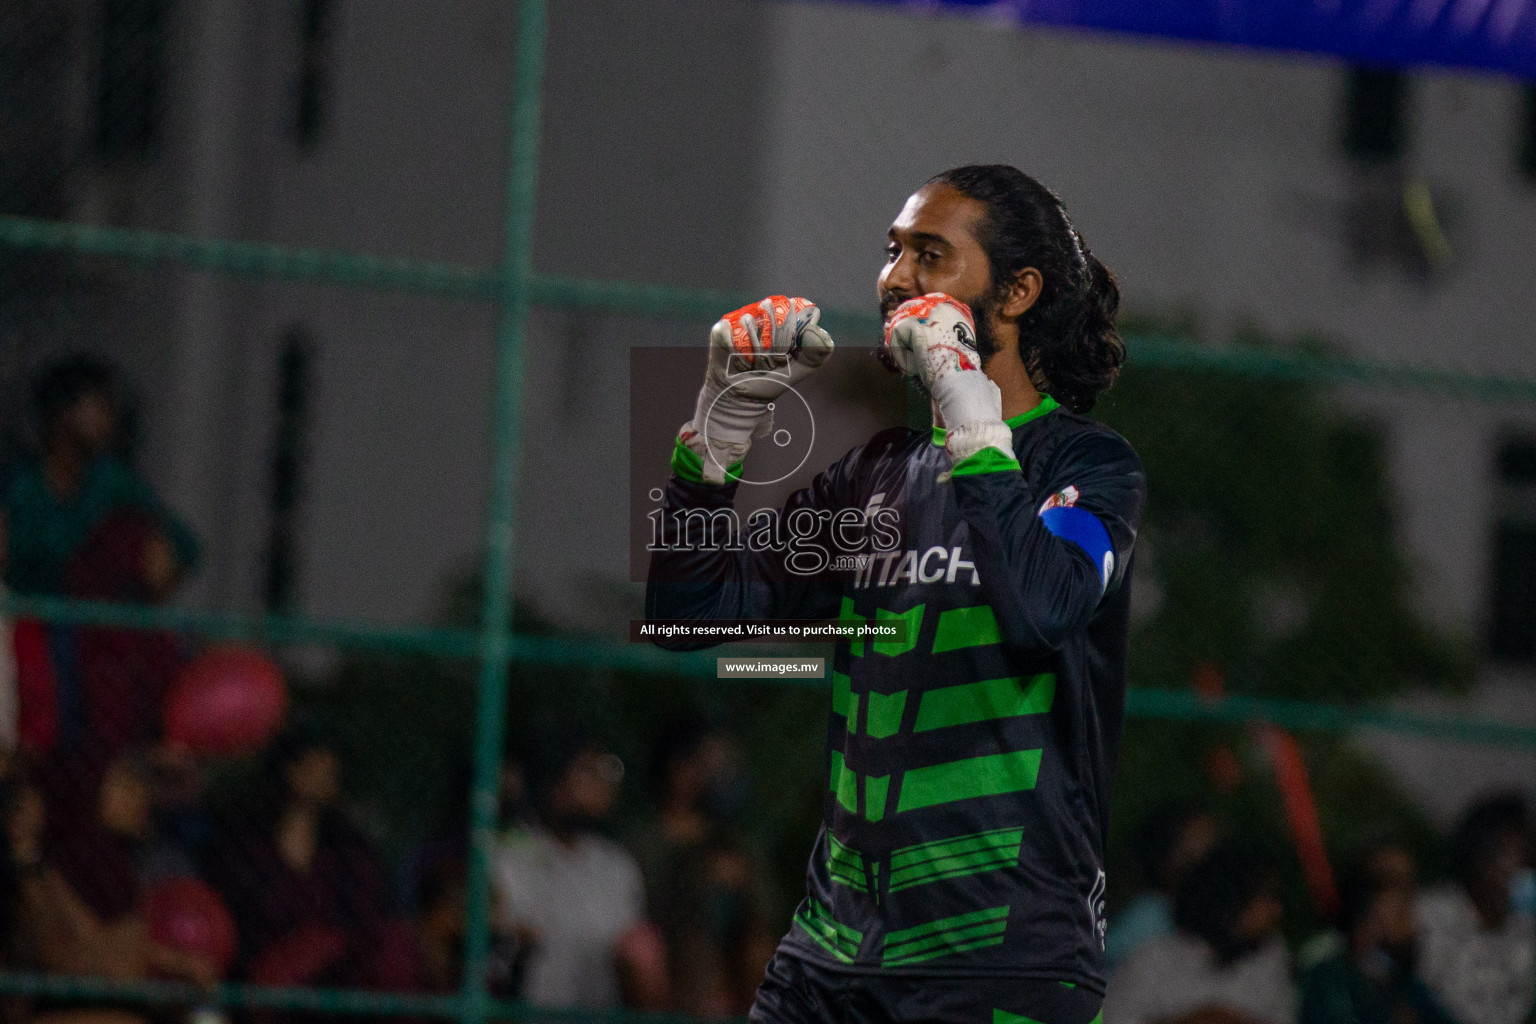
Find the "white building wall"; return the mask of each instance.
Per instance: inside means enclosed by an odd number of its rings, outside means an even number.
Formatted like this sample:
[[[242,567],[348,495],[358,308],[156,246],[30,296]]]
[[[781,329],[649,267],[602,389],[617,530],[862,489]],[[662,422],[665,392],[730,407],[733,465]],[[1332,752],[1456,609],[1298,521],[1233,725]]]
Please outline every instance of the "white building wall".
[[[175,460],[159,473],[210,543],[205,581],[187,599],[225,607],[254,608],[261,588],[279,347],[290,327],[305,328],[317,351],[314,417],[302,520],[299,608],[313,615],[388,623],[419,622],[437,612],[445,585],[477,568],[489,463],[489,409],[497,308],[489,303],[286,284],[262,285],[200,279],[190,284],[181,305],[185,336],[205,339],[183,349],[184,372],[153,398],[188,410],[149,455]],[[199,169],[200,139],[235,134],[237,143],[195,189],[186,224],[197,233],[492,267],[501,257],[513,23],[511,6],[489,0],[457,0],[452,9],[383,3],[338,3],[329,91],[319,145],[301,152],[291,130],[299,42],[293,10],[214,2],[201,11],[200,29],[242,39],[241,59],[202,62],[182,86],[210,92],[188,133],[189,164]],[[765,143],[754,115],[763,55],[744,42],[761,38],[762,6],[743,2],[619,4],[603,0],[573,0],[552,5],[535,263],[542,272],[736,288],[753,250],[758,149]],[[520,587],[551,615],[590,623],[633,605],[634,589],[623,582],[627,551],[627,347],[676,341],[675,322],[540,310],[529,333],[518,553]],[[242,174],[233,182],[217,173],[238,158]]]

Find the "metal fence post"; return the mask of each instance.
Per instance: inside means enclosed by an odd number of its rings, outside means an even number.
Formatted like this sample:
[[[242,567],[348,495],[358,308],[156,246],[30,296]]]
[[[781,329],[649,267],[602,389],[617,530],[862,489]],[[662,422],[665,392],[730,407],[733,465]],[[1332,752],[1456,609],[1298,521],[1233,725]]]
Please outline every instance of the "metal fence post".
[[[510,655],[510,618],[514,572],[514,538],[524,357],[533,270],[532,253],[547,20],[547,0],[519,0],[510,115],[504,254],[501,270],[501,317],[498,332],[493,414],[491,483],[484,554],[479,693],[475,740],[465,953],[461,1020],[466,1024],[483,1024],[492,1009],[485,978],[490,948],[490,863],[497,821],[500,762]]]

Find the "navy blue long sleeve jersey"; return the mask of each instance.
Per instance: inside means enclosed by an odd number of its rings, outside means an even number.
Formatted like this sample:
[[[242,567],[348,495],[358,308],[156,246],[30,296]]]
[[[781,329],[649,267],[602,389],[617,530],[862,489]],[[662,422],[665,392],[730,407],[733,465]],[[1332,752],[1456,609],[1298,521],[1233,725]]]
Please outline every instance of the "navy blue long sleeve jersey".
[[[728,515],[737,485],[700,483],[690,453],[680,447],[665,497],[664,549],[653,553],[646,611],[655,619],[827,619],[906,622],[904,639],[839,642],[835,655],[824,818],[807,872],[807,893],[780,951],[833,969],[856,972],[1005,976],[1067,982],[1103,993],[1104,853],[1110,790],[1123,721],[1129,609],[1128,570],[1145,496],[1145,473],[1129,443],[1108,428],[1061,409],[1048,397],[1032,412],[1010,419],[1016,461],[990,448],[950,471],[941,431],[887,430],[843,457],[787,501],[779,520],[822,526],[794,551],[756,549],[701,528]],[[859,556],[818,569],[817,547],[835,556],[857,538],[859,522],[868,527]]]

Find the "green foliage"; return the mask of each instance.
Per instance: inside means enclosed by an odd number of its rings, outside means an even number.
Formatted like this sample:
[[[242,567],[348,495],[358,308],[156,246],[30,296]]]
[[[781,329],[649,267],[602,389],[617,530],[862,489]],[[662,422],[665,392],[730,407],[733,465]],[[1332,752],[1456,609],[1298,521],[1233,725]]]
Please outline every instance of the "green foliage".
[[[1134,685],[1182,689],[1204,662],[1218,666],[1231,692],[1346,703],[1389,697],[1415,684],[1457,688],[1468,678],[1468,659],[1416,617],[1409,601],[1409,570],[1394,533],[1393,504],[1382,441],[1369,426],[1338,413],[1301,385],[1204,373],[1132,370],[1104,402],[1103,418],[1131,440],[1147,467],[1150,496],[1137,551],[1139,604],[1151,612],[1138,622],[1131,655]]]
[[[1197,677],[1220,682],[1227,692],[1343,703],[1377,701],[1419,686],[1457,691],[1470,676],[1470,662],[1457,643],[1437,634],[1416,615],[1410,600],[1410,572],[1394,531],[1393,500],[1382,439],[1367,423],[1345,414],[1304,385],[1187,371],[1133,369],[1099,407],[1103,418],[1132,441],[1148,469],[1149,499],[1137,548],[1130,680],[1133,686],[1189,690]],[[1137,720],[1127,727],[1115,796],[1109,859],[1119,895],[1129,890],[1132,831],[1150,808],[1177,801],[1207,806],[1235,833],[1264,843],[1285,868],[1292,933],[1301,934],[1318,920],[1305,894],[1274,778],[1255,734],[1247,729]],[[1380,767],[1341,737],[1312,735],[1301,738],[1325,838],[1336,855],[1385,836],[1400,837],[1429,857],[1433,831]]]

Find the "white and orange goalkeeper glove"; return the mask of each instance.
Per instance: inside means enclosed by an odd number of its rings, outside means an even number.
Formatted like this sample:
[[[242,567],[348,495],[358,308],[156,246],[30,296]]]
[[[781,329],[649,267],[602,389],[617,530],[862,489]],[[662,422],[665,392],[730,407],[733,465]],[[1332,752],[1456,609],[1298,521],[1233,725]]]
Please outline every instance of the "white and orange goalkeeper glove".
[[[905,373],[919,378],[936,406],[946,428],[946,449],[953,465],[964,461],[984,448],[993,447],[1013,459],[1012,432],[1003,420],[1000,389],[982,371],[973,317],[968,305],[937,291],[903,302],[894,312],[885,330],[885,345],[896,365]]]
[[[700,473],[705,483],[722,484],[734,465],[744,458],[754,439],[766,436],[772,431],[772,402],[825,364],[834,347],[832,339],[818,324],[819,309],[807,299],[775,295],[729,313],[713,326],[710,337],[708,365],[693,418],[682,426],[678,440],[701,459]]]

